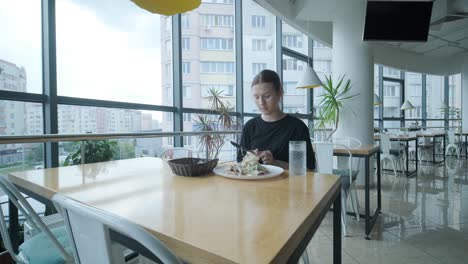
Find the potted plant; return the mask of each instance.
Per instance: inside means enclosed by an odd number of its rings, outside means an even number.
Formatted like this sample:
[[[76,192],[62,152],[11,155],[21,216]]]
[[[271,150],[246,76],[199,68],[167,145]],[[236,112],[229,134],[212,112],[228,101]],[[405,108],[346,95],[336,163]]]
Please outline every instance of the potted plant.
[[[115,155],[117,147],[117,141],[99,140],[95,141],[84,141],[85,155],[85,164],[90,163],[100,162],[112,160]],[[66,158],[64,162],[64,166],[76,165],[81,164],[81,147],[78,147],[75,151],[69,154]],[[79,142],[73,143],[80,146]]]
[[[460,108],[456,107],[450,107],[446,105],[446,106],[441,108],[441,113],[443,116],[448,115],[449,119],[455,119],[457,120],[452,120],[452,126],[456,126],[458,132],[461,132],[460,115]]]
[[[212,111],[212,115],[205,115],[199,114],[195,115],[194,121],[199,131],[226,131],[238,129],[238,125],[232,116],[228,114],[234,110],[234,108],[230,103],[225,101],[221,90],[215,89],[209,89],[209,95],[205,98],[210,104]],[[199,152],[204,154],[208,160],[217,158],[226,140],[226,135],[213,134],[209,135],[207,134],[199,137]]]
[[[339,120],[340,116],[340,112],[343,108],[348,100],[358,95],[358,94],[349,95],[349,92],[352,87],[350,79],[345,79],[345,74],[339,78],[337,83],[334,83],[331,76],[325,76],[326,82],[322,86],[325,92],[319,96],[320,99],[319,104],[321,107],[319,111],[319,117],[318,128],[324,128],[328,125],[332,125],[332,130],[328,136],[327,135],[327,140],[329,140],[338,128]],[[352,113],[356,114],[351,108]]]

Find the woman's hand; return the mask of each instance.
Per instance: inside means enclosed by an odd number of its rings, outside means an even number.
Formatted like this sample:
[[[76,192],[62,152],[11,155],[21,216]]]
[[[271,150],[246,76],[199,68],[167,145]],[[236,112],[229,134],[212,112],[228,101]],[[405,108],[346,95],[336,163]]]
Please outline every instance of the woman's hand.
[[[256,150],[256,155],[262,160],[264,164],[274,164],[275,162],[275,160],[270,150],[260,151]]]

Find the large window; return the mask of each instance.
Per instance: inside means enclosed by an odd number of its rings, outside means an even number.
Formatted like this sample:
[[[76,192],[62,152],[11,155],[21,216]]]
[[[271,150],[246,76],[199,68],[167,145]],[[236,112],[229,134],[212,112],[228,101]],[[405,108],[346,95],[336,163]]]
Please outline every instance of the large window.
[[[307,113],[307,94],[307,89],[296,89],[297,82],[301,77],[303,73],[303,70],[306,66],[306,62],[291,58],[283,55],[283,80],[284,88],[283,107],[283,111],[289,113]]]
[[[461,126],[461,87],[462,89],[461,82],[461,74],[455,74],[457,75],[453,75],[449,76],[448,106],[450,107],[449,116],[447,117],[451,120],[450,122],[450,126]]]
[[[42,93],[42,71],[41,20],[41,1],[28,1],[27,8],[24,7],[25,3],[14,1],[1,1],[0,6],[0,30],[1,34],[0,49],[0,90],[5,90],[19,92]]]
[[[210,90],[219,92],[222,97],[222,100],[233,107],[236,105],[236,95],[235,90],[236,80],[235,75],[236,71],[235,66],[235,21],[234,16],[235,6],[232,1],[218,1],[204,2],[195,10],[186,13],[191,25],[189,29],[182,28],[181,37],[189,37],[197,41],[199,45],[192,45],[190,50],[182,54],[182,59],[187,62],[190,62],[191,74],[182,75],[183,86],[190,86],[190,97],[184,95],[182,103],[184,108],[207,109],[211,106],[207,98],[210,94]],[[184,122],[183,131],[190,131],[193,124],[192,122]],[[188,143],[188,137],[185,142]],[[191,115],[193,120],[194,114]]]
[[[0,135],[34,135],[43,134],[43,108],[41,104],[35,103],[28,103],[16,101],[0,100]],[[32,144],[0,144],[0,172],[4,173],[15,170],[33,169],[37,166],[43,166],[43,144],[37,143]]]
[[[443,105],[444,99],[443,101],[444,95],[444,76],[426,75],[426,103],[427,119],[443,119],[444,115],[442,111]],[[443,122],[441,123],[438,122],[437,124],[443,125]]]
[[[418,73],[406,72],[405,75],[405,100],[409,101],[415,108],[410,110],[405,110],[405,119],[420,119],[414,121],[409,121],[414,123],[416,121],[420,124],[419,120],[422,119],[422,75]]]
[[[267,11],[252,0],[242,0],[243,24],[243,51],[243,96],[244,112],[251,113],[257,112],[257,108],[253,99],[251,92],[251,83],[255,75],[259,72],[264,69],[276,70],[276,49],[280,47],[276,47],[276,17]],[[264,45],[267,47],[261,52],[257,52],[252,46],[254,41],[259,39],[264,40]]]
[[[129,1],[108,2],[78,1],[64,0],[56,2],[57,71],[57,89],[59,95],[75,97],[149,104],[159,104],[171,105],[172,102],[161,100],[162,87],[171,87],[172,77],[166,74],[162,75],[162,66],[171,63],[171,30],[164,30],[161,35],[161,28],[169,28],[170,19],[143,10]]]

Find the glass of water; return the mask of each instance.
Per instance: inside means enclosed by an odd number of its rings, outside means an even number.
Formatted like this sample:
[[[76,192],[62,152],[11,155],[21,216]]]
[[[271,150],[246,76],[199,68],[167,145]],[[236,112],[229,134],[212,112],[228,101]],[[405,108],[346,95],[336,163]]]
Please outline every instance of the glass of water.
[[[306,176],[307,171],[306,164],[306,141],[290,141],[289,144],[289,175],[292,176]]]

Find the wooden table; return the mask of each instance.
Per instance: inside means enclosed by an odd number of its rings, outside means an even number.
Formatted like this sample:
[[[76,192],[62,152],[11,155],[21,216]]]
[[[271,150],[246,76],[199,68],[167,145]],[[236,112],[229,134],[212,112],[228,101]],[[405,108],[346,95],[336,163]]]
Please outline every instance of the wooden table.
[[[418,143],[418,139],[417,137],[407,136],[399,136],[391,135],[390,140],[391,141],[405,142],[405,146],[406,164],[406,169],[404,172],[406,176],[409,176],[417,172],[418,168],[418,146],[417,148]],[[415,170],[411,171],[409,171],[409,144],[411,141],[415,141]],[[373,137],[375,141],[380,141],[380,137],[381,136],[377,135]]]
[[[361,216],[365,219],[365,238],[369,240],[369,235],[380,213],[381,209],[381,183],[380,160],[380,146],[371,144],[369,145],[363,145],[359,147],[349,148],[349,150],[352,154],[353,157],[364,158],[365,160],[365,214]],[[378,200],[377,207],[373,215],[370,215],[370,172],[369,168],[370,164],[370,158],[376,154],[377,156],[377,198]],[[334,147],[334,156],[349,156],[348,149],[338,147]],[[352,215],[354,213],[347,213]]]
[[[438,132],[434,133],[418,133],[417,136],[418,137],[426,138],[429,137],[433,139],[432,148],[432,153],[433,158],[431,162],[434,164],[445,162],[445,154],[446,138],[445,140],[446,133],[444,132]],[[442,156],[443,154],[443,160],[441,161],[436,161],[435,156],[435,148],[436,138],[439,138],[437,137],[441,137],[443,141],[443,151]]]
[[[173,175],[166,162],[158,158],[146,157],[75,166],[9,173],[9,178],[21,191],[51,206],[50,200],[55,193],[61,193],[76,200],[123,217],[143,227],[161,240],[181,258],[193,263],[296,263],[305,249],[332,204],[334,209],[334,263],[341,263],[341,181],[339,176],[308,172],[307,176],[288,177],[287,171],[278,177],[258,181],[234,180],[212,175],[201,177],[185,177]],[[115,240],[136,251],[145,254],[135,241],[118,233],[110,236]],[[17,214],[17,209],[9,214]],[[11,233],[18,227],[13,226]]]

